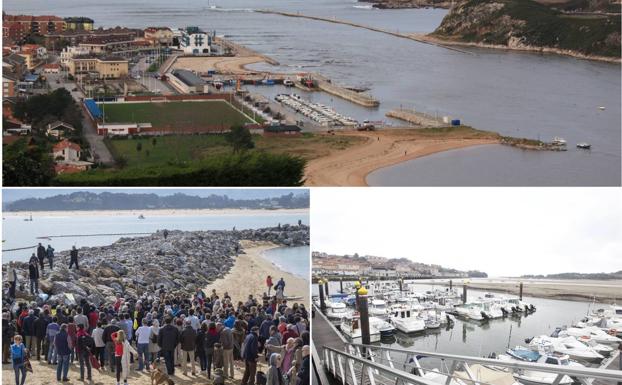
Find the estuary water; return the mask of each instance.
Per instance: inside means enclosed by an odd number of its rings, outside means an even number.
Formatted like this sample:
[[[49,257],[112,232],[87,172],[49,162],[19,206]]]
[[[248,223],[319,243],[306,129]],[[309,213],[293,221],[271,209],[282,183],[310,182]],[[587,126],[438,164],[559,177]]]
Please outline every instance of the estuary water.
[[[2,264],[12,260],[26,262],[35,250],[35,246],[39,241],[46,247],[49,243],[56,251],[69,250],[74,244],[77,248],[108,245],[120,239],[123,235],[85,236],[91,234],[151,233],[162,229],[191,231],[210,230],[230,230],[235,226],[237,230],[276,226],[280,224],[297,224],[299,219],[305,224],[309,223],[308,213],[264,212],[199,215],[190,213],[177,215],[150,215],[148,211],[137,211],[131,214],[126,212],[115,215],[63,215],[58,213],[52,216],[43,216],[33,212],[33,221],[23,221],[28,216],[6,216],[3,221],[2,250],[27,247],[26,250],[2,252]],[[278,248],[266,251],[265,257],[280,266],[284,270],[307,278],[309,266],[309,247],[295,247],[293,248]],[[67,237],[53,237],[59,235],[76,235]],[[140,214],[144,215],[145,219],[137,219]],[[39,239],[39,237],[51,237],[51,239]],[[141,235],[124,235],[128,237]]]
[[[336,83],[370,88],[370,93],[382,102],[378,109],[367,109],[348,103],[339,103],[336,109],[358,119],[387,120],[384,115],[388,110],[402,106],[444,116],[448,115],[474,127],[514,136],[545,140],[558,136],[567,139],[569,151],[536,153],[498,146],[489,146],[453,151],[446,154],[419,159],[375,172],[368,178],[368,184],[377,185],[621,185],[621,127],[620,66],[553,55],[476,49],[463,53],[343,25],[257,13],[253,9],[263,8],[343,19],[401,32],[431,32],[440,24],[446,10],[384,10],[362,9],[352,0],[285,1],[223,0],[184,0],[173,2],[161,0],[105,1],[83,0],[77,8],[75,1],[7,0],[2,7],[10,13],[56,14],[62,16],[88,16],[94,18],[97,26],[116,26],[145,27],[151,25],[167,25],[173,27],[196,25],[216,32],[276,59],[281,66],[257,65],[253,68],[292,72],[317,71],[334,79]],[[591,142],[592,150],[588,152],[574,148],[577,142]]]

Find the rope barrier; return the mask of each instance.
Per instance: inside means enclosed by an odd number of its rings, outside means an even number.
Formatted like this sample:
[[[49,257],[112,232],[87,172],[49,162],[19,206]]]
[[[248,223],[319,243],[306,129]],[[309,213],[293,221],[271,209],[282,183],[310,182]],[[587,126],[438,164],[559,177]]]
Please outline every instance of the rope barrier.
[[[79,237],[84,237],[107,236],[114,236],[137,235],[150,235],[154,232],[136,232],[134,233],[116,233],[94,234],[82,234],[60,235],[54,235],[39,237],[36,239],[48,239],[56,238]],[[12,251],[25,250],[37,247],[38,245],[24,247],[9,249],[3,249],[2,252],[8,252]]]
[[[2,252],[7,252],[11,251],[24,250],[34,248],[38,246],[39,245],[33,245],[33,246],[17,248],[9,249],[3,249]]]

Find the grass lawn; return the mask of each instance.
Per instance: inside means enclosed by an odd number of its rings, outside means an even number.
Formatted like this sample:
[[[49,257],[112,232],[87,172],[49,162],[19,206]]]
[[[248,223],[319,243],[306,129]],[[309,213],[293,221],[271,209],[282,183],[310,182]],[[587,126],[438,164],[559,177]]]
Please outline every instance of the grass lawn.
[[[155,146],[152,138],[118,139],[110,139],[110,147],[116,158],[122,156],[126,158],[128,167],[137,166],[150,166],[172,162],[184,162],[203,159],[224,154],[228,154],[232,151],[223,134],[211,134],[207,135],[178,135],[157,137]],[[361,138],[305,134],[295,138],[252,136],[256,147],[254,151],[263,151],[276,154],[288,154],[298,156],[308,160],[322,156],[327,155],[330,150],[343,149],[361,140]],[[137,144],[140,143],[141,150],[137,151]]]
[[[151,123],[154,128],[190,128],[222,126],[227,127],[253,122],[240,113],[227,102],[219,100],[209,101],[137,103],[100,104],[100,108],[105,114],[106,121],[113,123],[127,123],[131,122],[140,123]]]

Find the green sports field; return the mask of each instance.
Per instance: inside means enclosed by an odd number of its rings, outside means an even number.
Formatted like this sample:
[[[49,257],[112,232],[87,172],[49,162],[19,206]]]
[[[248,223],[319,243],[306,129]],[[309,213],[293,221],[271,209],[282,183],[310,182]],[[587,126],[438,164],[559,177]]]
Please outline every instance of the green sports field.
[[[174,102],[128,103],[98,104],[105,116],[105,121],[111,123],[150,123],[155,128],[168,128],[172,129],[199,128],[229,127],[253,122],[234,108],[228,102],[220,100],[212,100],[208,101]]]

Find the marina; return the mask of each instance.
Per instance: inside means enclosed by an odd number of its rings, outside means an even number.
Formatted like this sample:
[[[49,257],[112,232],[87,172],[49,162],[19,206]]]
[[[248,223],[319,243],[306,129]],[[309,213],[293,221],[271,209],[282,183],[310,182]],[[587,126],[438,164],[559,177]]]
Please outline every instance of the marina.
[[[395,299],[387,302],[387,309],[402,307],[405,317],[387,311],[387,317],[398,329],[393,337],[381,337],[370,321],[370,332],[374,330],[374,338],[364,348],[359,338],[349,339],[348,334],[340,332],[341,326],[322,315],[315,315],[313,338],[320,357],[326,352],[339,351],[366,358],[374,363],[405,372],[435,383],[463,384],[465,372],[471,371],[488,379],[490,384],[506,384],[510,383],[536,385],[583,383],[588,384],[616,383],[605,379],[583,378],[567,373],[543,371],[541,367],[550,368],[553,364],[562,369],[593,370],[621,379],[618,369],[618,346],[621,342],[622,333],[610,327],[622,319],[622,306],[551,300],[527,297],[523,299],[475,290],[469,290],[466,304],[460,297],[459,291],[434,288],[428,285],[407,284],[396,298],[399,288],[397,282],[390,285],[383,283],[385,290],[380,290],[376,282],[368,282],[370,289],[366,296],[370,317],[378,297]],[[440,314],[440,309],[444,309],[446,322],[438,328],[405,328],[402,320],[410,318],[424,324],[423,309],[432,309]],[[349,288],[355,282],[341,283],[331,282],[327,285],[331,301],[341,298],[347,302],[348,297],[339,292],[341,286]],[[320,286],[314,285],[315,311],[321,313],[317,295]],[[450,365],[449,356],[467,358],[456,366]],[[513,365],[540,364],[540,368],[530,370],[518,368]],[[352,309],[353,319],[360,323],[366,309],[359,314]],[[376,383],[385,384],[391,383],[381,375],[374,378]],[[336,334],[342,343],[333,341]],[[600,323],[606,327],[592,326]],[[417,299],[408,301],[404,298]]]

